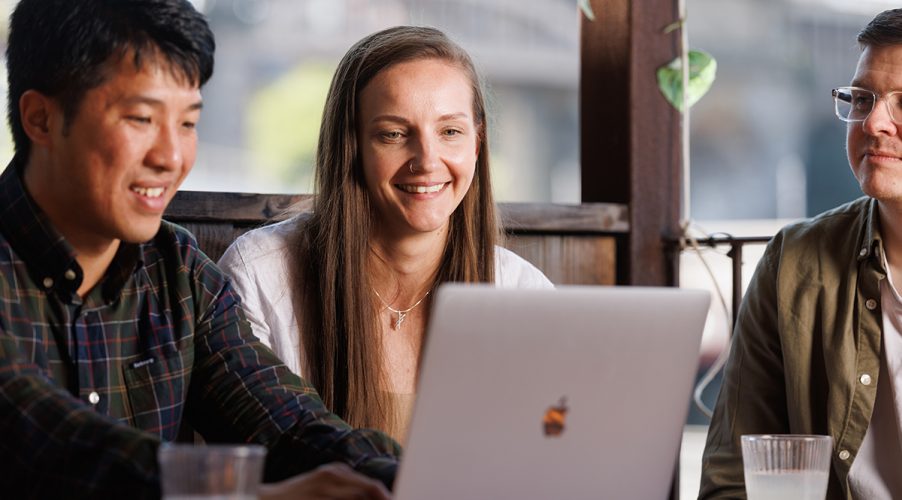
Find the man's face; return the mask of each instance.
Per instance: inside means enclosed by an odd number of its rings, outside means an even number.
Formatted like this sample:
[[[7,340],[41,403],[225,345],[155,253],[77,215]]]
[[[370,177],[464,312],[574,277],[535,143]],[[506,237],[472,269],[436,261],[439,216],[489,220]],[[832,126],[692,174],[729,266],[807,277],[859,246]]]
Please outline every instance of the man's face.
[[[850,165],[864,193],[884,203],[898,204],[902,202],[902,125],[893,122],[883,97],[886,93],[896,90],[902,90],[902,45],[881,47],[867,47],[861,54],[855,75],[851,85],[871,90],[881,96],[868,117],[862,122],[849,123],[847,127],[847,151]]]
[[[151,239],[159,229],[163,212],[195,162],[197,137],[195,127],[200,115],[201,97],[199,89],[186,79],[175,75],[169,65],[159,57],[144,58],[141,68],[135,67],[130,53],[111,66],[105,81],[85,94],[74,116],[64,128],[60,106],[52,106],[46,162],[41,166],[53,174],[38,177],[44,185],[28,188],[44,195],[35,198],[62,234],[74,244],[101,245],[118,240],[137,243]]]

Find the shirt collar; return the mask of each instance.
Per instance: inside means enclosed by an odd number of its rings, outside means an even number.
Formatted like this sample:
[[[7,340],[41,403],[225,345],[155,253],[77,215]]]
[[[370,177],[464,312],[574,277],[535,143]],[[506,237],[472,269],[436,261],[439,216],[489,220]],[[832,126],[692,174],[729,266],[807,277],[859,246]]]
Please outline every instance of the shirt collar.
[[[879,215],[879,206],[876,199],[870,198],[868,201],[868,207],[865,216],[865,221],[863,235],[859,245],[858,258],[859,262],[873,257],[879,268],[884,269],[882,264],[883,258],[882,237],[880,232]]]
[[[130,244],[122,242],[116,254],[101,283],[104,300],[108,303],[115,301],[128,281],[130,277],[143,267],[143,244]]]
[[[0,231],[16,253],[25,263],[35,283],[44,290],[56,289],[66,295],[74,296],[83,279],[83,272],[76,260],[75,250],[56,229],[42,210],[38,207],[25,188],[22,177],[24,165],[14,158],[0,176]],[[140,245],[123,243],[101,283],[105,300],[112,300],[121,290],[130,275],[143,265]]]

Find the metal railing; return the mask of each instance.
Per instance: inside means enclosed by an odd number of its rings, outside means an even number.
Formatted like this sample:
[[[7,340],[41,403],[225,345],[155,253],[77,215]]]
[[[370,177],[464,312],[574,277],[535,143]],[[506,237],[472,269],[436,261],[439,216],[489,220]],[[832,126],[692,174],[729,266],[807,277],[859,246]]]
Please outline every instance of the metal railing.
[[[716,248],[720,246],[729,245],[730,248],[726,255],[731,259],[732,278],[731,283],[732,295],[731,308],[732,324],[735,328],[743,292],[742,287],[743,280],[742,273],[743,246],[750,244],[765,244],[771,240],[773,236],[758,236],[736,237],[729,235],[715,236],[695,240],[700,247],[707,247]]]

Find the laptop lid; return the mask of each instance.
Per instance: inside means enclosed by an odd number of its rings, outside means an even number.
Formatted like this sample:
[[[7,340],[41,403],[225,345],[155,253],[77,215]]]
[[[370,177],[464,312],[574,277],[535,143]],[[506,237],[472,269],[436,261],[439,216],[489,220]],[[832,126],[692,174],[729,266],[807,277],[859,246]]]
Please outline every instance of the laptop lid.
[[[396,499],[614,498],[619,499],[663,499],[668,496],[697,365],[701,336],[709,304],[708,292],[667,288],[615,287],[560,287],[555,290],[515,290],[481,286],[448,284],[438,291],[428,331],[412,424],[395,489]]]

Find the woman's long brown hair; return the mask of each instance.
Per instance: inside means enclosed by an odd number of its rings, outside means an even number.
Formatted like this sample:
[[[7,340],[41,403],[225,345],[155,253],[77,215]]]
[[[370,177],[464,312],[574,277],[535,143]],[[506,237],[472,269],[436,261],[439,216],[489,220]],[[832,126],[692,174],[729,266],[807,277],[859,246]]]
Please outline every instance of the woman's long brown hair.
[[[435,282],[492,282],[494,278],[494,248],[500,237],[500,225],[497,221],[488,168],[489,149],[487,140],[485,104],[480,80],[468,54],[441,32],[433,28],[404,26],[392,28],[370,35],[353,46],[341,61],[332,80],[324,110],[316,157],[316,180],[317,192],[311,217],[298,223],[295,241],[296,265],[293,274],[296,286],[306,377],[318,390],[326,406],[353,426],[375,428],[391,433],[397,431],[395,402],[385,390],[386,375],[383,369],[379,310],[372,292],[369,268],[369,241],[373,215],[358,152],[356,119],[360,93],[376,74],[395,64],[420,59],[439,59],[456,65],[468,75],[473,87],[473,113],[479,147],[474,178],[469,190],[451,217],[449,234]]]

